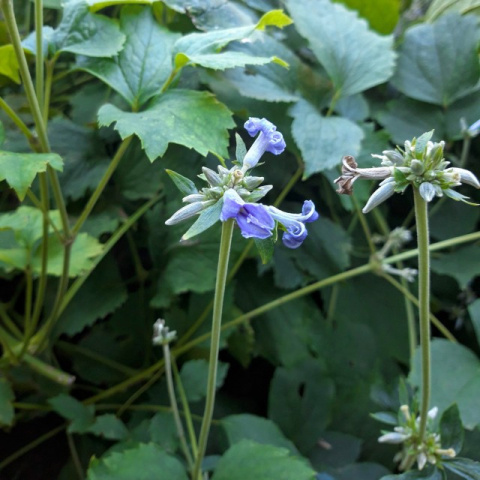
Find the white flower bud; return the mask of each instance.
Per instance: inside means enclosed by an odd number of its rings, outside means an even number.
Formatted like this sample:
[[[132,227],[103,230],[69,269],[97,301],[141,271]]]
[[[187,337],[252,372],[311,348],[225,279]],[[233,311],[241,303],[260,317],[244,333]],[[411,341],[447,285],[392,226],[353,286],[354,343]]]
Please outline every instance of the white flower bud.
[[[429,202],[435,197],[436,191],[434,187],[431,183],[427,182],[423,182],[420,186],[419,188],[419,192],[423,199],[427,202]]]
[[[183,202],[186,203],[191,203],[205,201],[206,199],[205,195],[201,194],[190,194],[182,199]]]
[[[459,175],[461,183],[465,183],[475,187],[476,189],[480,188],[480,183],[474,174],[468,170],[460,168],[453,167],[448,170]]]
[[[223,180],[221,176],[214,171],[206,167],[202,167],[202,171],[209,184],[213,187],[220,186],[223,182]]]
[[[390,432],[386,434],[385,434],[378,438],[378,442],[382,443],[399,444],[405,441],[409,436],[401,433],[395,432]]]
[[[425,453],[422,452],[417,455],[417,461],[419,470],[421,470],[425,467],[427,460],[427,455],[426,457]]]
[[[394,194],[395,184],[396,183],[390,182],[381,186],[375,191],[373,193],[370,197],[365,206],[362,210],[363,213],[367,213],[380,204],[389,198]]]
[[[189,204],[180,209],[171,216],[165,223],[167,225],[174,225],[194,216],[205,208],[215,203],[215,199],[203,202],[197,202]]]

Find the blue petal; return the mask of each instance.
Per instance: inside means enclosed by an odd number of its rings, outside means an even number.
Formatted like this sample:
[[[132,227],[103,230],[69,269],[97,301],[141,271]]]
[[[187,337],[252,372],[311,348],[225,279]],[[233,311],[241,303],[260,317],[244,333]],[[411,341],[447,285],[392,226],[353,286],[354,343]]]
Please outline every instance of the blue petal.
[[[307,230],[305,226],[302,222],[297,222],[296,224],[292,224],[283,235],[282,240],[285,246],[289,248],[294,249],[298,248],[304,241],[308,234]]]
[[[245,202],[243,200],[234,189],[228,189],[223,196],[223,204],[220,219],[223,222],[231,218],[236,218]]]
[[[302,221],[306,223],[310,223],[317,220],[319,216],[318,212],[316,212],[314,203],[310,200],[306,200],[303,205],[302,210],[302,214],[305,218]]]
[[[246,129],[250,136],[254,137],[261,130],[265,135],[272,131],[276,131],[276,126],[264,118],[260,119],[255,117],[251,117],[244,123],[244,128]]]
[[[261,204],[246,203],[239,213],[236,219],[241,231],[242,236],[246,238],[255,238],[264,239],[270,237],[275,224],[267,209]]]
[[[283,136],[280,132],[275,131],[270,133],[269,138],[269,142],[268,146],[265,150],[276,155],[280,154],[285,150],[286,146]]]

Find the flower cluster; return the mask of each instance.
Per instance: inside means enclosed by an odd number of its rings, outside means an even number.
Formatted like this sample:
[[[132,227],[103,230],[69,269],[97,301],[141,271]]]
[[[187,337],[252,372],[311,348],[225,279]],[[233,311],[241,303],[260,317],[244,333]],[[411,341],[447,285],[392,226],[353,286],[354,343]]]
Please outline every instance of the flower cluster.
[[[223,222],[234,218],[244,238],[266,239],[271,237],[275,238],[278,228],[284,232],[282,238],[284,245],[292,249],[300,246],[308,234],[305,224],[316,220],[319,216],[312,201],[305,201],[301,213],[295,214],[284,212],[274,207],[257,203],[272,188],[271,184],[262,186],[264,178],[250,175],[250,171],[256,166],[264,153],[269,152],[277,155],[283,152],[286,146],[282,135],[271,122],[265,119],[251,118],[245,123],[245,128],[252,137],[259,134],[250,149],[243,155],[238,153],[246,150],[243,145],[237,146],[237,164],[229,169],[219,164],[217,171],[204,167],[199,177],[206,182],[208,186],[198,191],[191,181],[174,172],[168,172],[176,184],[186,195],[182,200],[187,204],[166,221],[166,225],[173,225],[199,214],[197,222],[201,223],[194,233],[199,233],[212,225],[211,216]],[[238,137],[237,142],[242,142]]]
[[[435,196],[440,197],[445,195],[457,201],[468,203],[468,198],[452,189],[464,183],[480,188],[480,184],[476,177],[469,171],[462,168],[449,167],[450,162],[444,160],[444,142],[434,142],[430,141],[433,131],[424,134],[417,139],[406,141],[404,149],[382,151],[382,155],[371,155],[381,160],[381,167],[371,168],[358,168],[354,158],[350,156],[344,157],[342,163],[342,175],[334,181],[339,185],[337,192],[343,194],[351,194],[353,185],[358,178],[382,180],[378,189],[372,194],[362,212],[367,213],[387,199],[395,193],[403,193],[408,186],[413,184],[425,201],[430,202]]]
[[[456,456],[456,452],[451,448],[447,449],[442,449],[440,435],[435,432],[435,419],[438,413],[438,408],[434,407],[428,412],[427,427],[427,431],[422,441],[419,430],[420,419],[410,414],[408,405],[404,405],[400,408],[401,414],[400,425],[394,428],[394,432],[386,432],[377,440],[382,443],[403,444],[403,449],[395,456],[394,460],[400,462],[399,469],[404,470],[412,464],[412,459],[417,461],[419,470],[423,469],[427,463],[435,465],[441,462],[442,457],[452,458]]]

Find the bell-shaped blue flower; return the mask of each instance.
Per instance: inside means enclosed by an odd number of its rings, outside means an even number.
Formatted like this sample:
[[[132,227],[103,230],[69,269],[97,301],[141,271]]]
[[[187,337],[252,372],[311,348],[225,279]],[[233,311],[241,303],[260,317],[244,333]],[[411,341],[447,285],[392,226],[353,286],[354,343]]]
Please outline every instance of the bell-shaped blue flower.
[[[249,135],[253,137],[259,133],[259,134],[255,141],[244,157],[243,162],[243,171],[246,171],[256,166],[261,157],[265,152],[269,152],[278,155],[284,151],[286,144],[281,133],[276,130],[276,126],[264,118],[261,119],[252,117],[243,124]]]
[[[285,231],[282,238],[284,245],[292,249],[298,248],[304,241],[308,234],[305,224],[312,222],[318,219],[319,215],[316,211],[314,203],[308,199],[303,205],[301,214],[293,214],[282,211],[272,206],[268,207],[268,211],[274,219],[285,228]]]
[[[228,189],[223,196],[223,203],[220,220],[225,221],[233,217],[240,228],[243,238],[254,238],[265,239],[271,236],[275,223],[267,208],[263,204],[246,203],[234,189]]]

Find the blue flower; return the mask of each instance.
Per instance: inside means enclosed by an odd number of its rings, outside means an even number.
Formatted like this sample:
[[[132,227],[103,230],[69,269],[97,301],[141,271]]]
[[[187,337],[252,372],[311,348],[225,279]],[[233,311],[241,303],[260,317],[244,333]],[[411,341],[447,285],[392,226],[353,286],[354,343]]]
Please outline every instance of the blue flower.
[[[234,218],[240,228],[243,238],[254,238],[265,239],[271,236],[275,225],[273,218],[269,213],[267,207],[261,204],[249,203],[245,202],[234,189],[228,189],[223,196],[223,204],[220,219],[223,222],[230,218]]]
[[[268,207],[269,212],[273,218],[275,220],[285,228],[285,231],[282,238],[284,245],[292,249],[298,248],[304,241],[308,234],[305,224],[312,222],[318,219],[319,215],[316,211],[314,203],[308,199],[303,205],[301,214],[293,214],[282,211],[272,206]]]
[[[253,137],[259,133],[260,133],[256,140],[246,154],[243,160],[243,170],[244,172],[256,166],[261,157],[266,151],[278,155],[284,151],[286,144],[281,133],[276,131],[276,126],[264,118],[261,119],[252,117],[243,125],[251,137]]]

